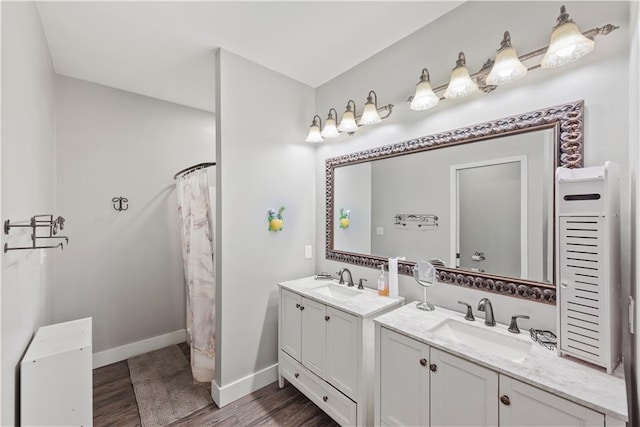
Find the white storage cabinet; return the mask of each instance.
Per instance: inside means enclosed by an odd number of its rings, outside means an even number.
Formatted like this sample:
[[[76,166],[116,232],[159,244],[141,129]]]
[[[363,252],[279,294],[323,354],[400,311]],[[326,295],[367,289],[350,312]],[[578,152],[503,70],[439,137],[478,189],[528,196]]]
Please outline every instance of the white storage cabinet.
[[[303,289],[298,293],[280,286],[279,334],[279,386],[284,387],[284,378],[297,388],[338,423],[345,426],[368,426],[373,424],[374,354],[374,332],[373,317],[401,305],[403,300],[376,296],[369,290],[368,301],[375,300],[373,311],[364,311],[356,315],[339,308],[341,304],[324,303],[304,295],[304,278],[300,282]]]
[[[36,333],[20,365],[21,383],[20,392],[21,424],[25,426],[91,426],[93,421],[92,407],[93,403],[92,390],[92,318],[87,318],[41,327]]]
[[[605,427],[605,415],[492,370],[382,327],[380,331],[380,351],[378,392],[379,400],[376,404],[376,425],[389,426],[454,426],[464,425],[483,426],[517,426],[556,427],[560,425],[568,427]]]

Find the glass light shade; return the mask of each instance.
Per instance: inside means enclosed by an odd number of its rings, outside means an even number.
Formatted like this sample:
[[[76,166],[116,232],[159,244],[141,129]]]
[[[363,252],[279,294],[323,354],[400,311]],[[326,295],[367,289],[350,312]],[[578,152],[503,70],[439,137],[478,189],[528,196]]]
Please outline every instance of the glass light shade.
[[[512,82],[526,75],[527,71],[527,67],[521,63],[513,47],[507,47],[498,51],[495,62],[489,74],[486,79],[486,84],[491,85],[500,85]]]
[[[347,110],[343,115],[342,119],[337,129],[342,132],[352,133],[358,130],[358,127],[356,123],[355,118],[353,111]]]
[[[323,137],[321,136],[320,129],[316,121],[314,120],[313,124],[311,126],[307,137],[305,141],[308,142],[321,142],[323,141]]]
[[[372,102],[367,102],[364,107],[363,113],[359,121],[360,125],[368,125],[375,124],[381,122],[381,119],[378,113],[376,105]]]
[[[433,107],[438,104],[439,98],[433,91],[432,87],[429,81],[420,81],[416,86],[416,91],[410,105],[410,108],[415,111],[420,111],[428,109]]]
[[[549,47],[542,60],[541,65],[542,68],[552,68],[561,66],[575,61],[588,54],[593,50],[595,43],[594,41],[584,36],[579,30],[575,22],[570,20],[560,24],[553,30]]]
[[[446,90],[444,93],[444,97],[448,99],[454,99],[468,96],[478,91],[478,87],[475,82],[471,79],[466,66],[458,66],[452,71],[450,81]]]
[[[332,117],[326,119],[325,124],[321,132],[321,136],[325,138],[334,138],[338,136],[339,136],[339,132],[336,126],[336,120]]]

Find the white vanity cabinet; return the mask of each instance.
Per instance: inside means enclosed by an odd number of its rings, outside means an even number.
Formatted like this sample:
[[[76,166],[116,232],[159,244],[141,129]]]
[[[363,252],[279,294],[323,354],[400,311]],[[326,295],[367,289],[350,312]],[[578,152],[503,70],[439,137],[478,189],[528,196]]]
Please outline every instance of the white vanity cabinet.
[[[476,426],[551,427],[562,426],[605,427],[605,415],[581,405],[470,361],[383,327],[378,327],[378,337],[379,358],[376,362],[376,403],[375,424],[385,426],[451,426],[472,425]]]
[[[378,371],[380,372],[379,401],[376,408],[380,418],[380,425],[387,426],[429,426],[430,393],[428,359],[429,361],[429,346],[418,341],[382,328],[380,335],[380,357]]]
[[[284,290],[282,290],[280,296],[280,321],[279,326],[280,348],[296,360],[301,361],[301,317],[302,313],[300,309],[302,297],[298,294]]]
[[[374,331],[373,317],[399,306],[404,300],[378,296],[376,291],[364,290],[361,294],[344,301],[329,299],[313,293],[313,286],[318,287],[323,283],[309,279],[280,283],[279,337],[279,386],[284,387],[284,378],[297,388],[341,425],[355,426],[373,425]]]
[[[474,425],[487,426],[498,426],[498,373],[458,357],[432,347],[430,353],[429,365],[431,378],[431,412],[430,425],[437,426],[470,426]]]
[[[506,376],[500,375],[500,425],[512,427],[539,426],[564,426],[568,427],[597,426],[605,426],[605,420],[604,415],[590,409]]]
[[[446,426],[477,425],[494,426],[498,424],[498,407],[496,403],[498,387],[498,373],[464,360],[382,327],[380,334],[380,397],[379,408],[380,426]]]

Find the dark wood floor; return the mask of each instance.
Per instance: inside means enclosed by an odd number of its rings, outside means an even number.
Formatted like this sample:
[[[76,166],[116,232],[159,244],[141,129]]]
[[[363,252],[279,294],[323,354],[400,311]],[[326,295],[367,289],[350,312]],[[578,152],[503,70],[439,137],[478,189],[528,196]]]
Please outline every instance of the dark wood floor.
[[[288,385],[281,390],[273,383],[220,409],[214,404],[205,407],[172,424],[174,426],[192,426],[196,427],[215,426],[338,426],[333,420],[298,391],[295,387]],[[142,426],[126,360],[93,370],[93,405],[95,426]],[[180,348],[188,358],[189,347],[181,343]]]

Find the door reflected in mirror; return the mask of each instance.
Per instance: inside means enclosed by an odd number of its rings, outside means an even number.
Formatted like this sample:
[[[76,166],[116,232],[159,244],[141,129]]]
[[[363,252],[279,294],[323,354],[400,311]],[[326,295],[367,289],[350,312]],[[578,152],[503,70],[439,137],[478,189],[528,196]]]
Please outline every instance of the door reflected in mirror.
[[[350,211],[349,228],[340,227],[340,218],[333,218],[333,250],[382,257],[404,256],[410,261],[441,259],[447,267],[549,283],[553,283],[553,186],[555,158],[554,129],[547,128],[433,150],[336,167],[334,171],[334,216],[342,209]]]

